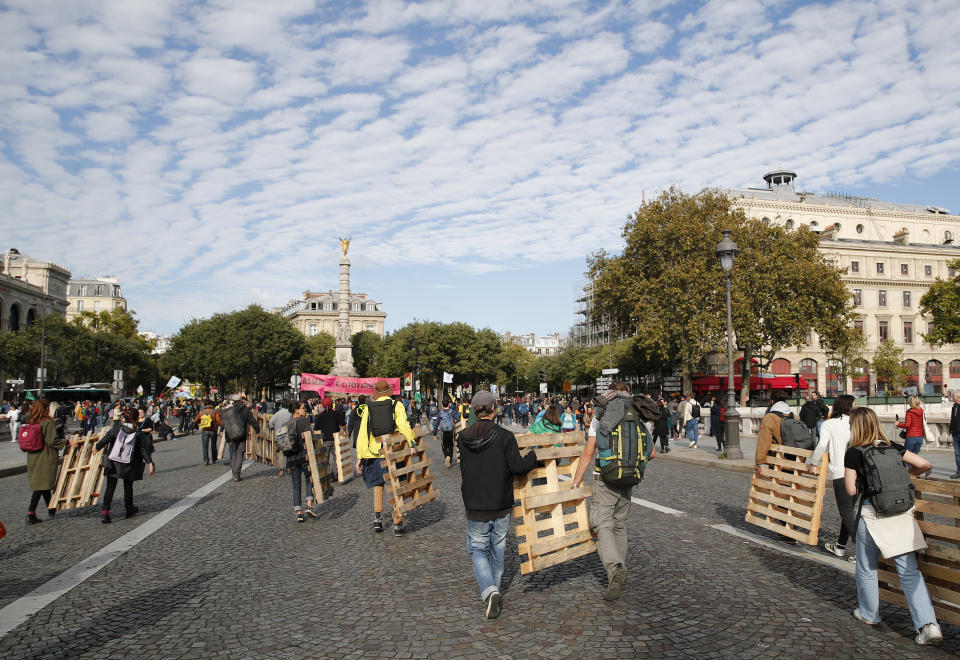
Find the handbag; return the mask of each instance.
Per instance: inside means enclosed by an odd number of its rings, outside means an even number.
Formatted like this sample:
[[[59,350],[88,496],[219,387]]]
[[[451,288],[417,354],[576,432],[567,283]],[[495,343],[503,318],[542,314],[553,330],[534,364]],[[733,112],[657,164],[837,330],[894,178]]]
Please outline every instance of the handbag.
[[[901,439],[905,439],[907,438],[907,434],[906,429],[902,429],[899,434],[899,436]]]

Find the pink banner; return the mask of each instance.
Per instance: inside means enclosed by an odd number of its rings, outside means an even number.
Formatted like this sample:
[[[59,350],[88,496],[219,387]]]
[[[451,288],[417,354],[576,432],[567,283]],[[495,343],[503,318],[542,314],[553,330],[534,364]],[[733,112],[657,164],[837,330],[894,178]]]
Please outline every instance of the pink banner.
[[[339,377],[331,375],[323,375],[303,373],[301,383],[301,391],[316,391],[321,397],[326,393],[332,393],[373,395],[375,384],[380,380],[385,380],[391,386],[393,395],[400,394],[401,388],[401,378],[359,378]]]

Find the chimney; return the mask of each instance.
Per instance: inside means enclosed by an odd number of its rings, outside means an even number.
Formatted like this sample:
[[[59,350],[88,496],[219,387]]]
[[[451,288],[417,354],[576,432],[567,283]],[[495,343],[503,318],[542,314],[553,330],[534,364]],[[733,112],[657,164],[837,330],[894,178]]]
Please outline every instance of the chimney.
[[[909,242],[909,231],[905,226],[898,231],[894,235],[894,242],[901,245],[907,245]]]

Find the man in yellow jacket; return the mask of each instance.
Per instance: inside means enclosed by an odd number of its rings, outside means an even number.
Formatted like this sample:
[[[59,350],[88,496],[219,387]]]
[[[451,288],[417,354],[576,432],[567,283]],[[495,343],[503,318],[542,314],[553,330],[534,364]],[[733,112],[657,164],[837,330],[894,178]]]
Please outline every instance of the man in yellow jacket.
[[[357,454],[356,473],[362,475],[367,488],[374,489],[374,532],[383,532],[383,502],[384,476],[387,472],[382,445],[387,436],[396,433],[402,434],[412,448],[417,442],[409,424],[403,403],[391,399],[392,389],[386,380],[381,379],[375,384],[373,400],[359,406],[356,412],[360,419],[355,442]],[[394,526],[394,534],[400,536],[405,532],[402,523]]]

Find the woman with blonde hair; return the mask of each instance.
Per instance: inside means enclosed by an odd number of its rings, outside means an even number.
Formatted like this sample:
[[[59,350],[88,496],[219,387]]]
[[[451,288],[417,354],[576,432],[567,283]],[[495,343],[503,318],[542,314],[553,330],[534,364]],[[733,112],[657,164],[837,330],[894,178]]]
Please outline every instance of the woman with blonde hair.
[[[907,450],[917,454],[921,449],[923,444],[924,434],[924,412],[919,397],[915,395],[909,397],[907,401],[908,407],[903,422],[897,421],[897,427],[905,429],[904,444]]]
[[[886,474],[885,483],[890,479],[891,452],[896,452],[903,459],[892,466],[893,477],[899,467],[915,476],[930,470],[930,463],[897,443],[891,443],[883,433],[875,413],[868,408],[854,408],[849,413],[850,445],[844,456],[844,477],[847,494],[852,497],[863,494],[861,510],[856,529],[856,578],[858,606],[853,612],[854,618],[868,625],[880,624],[877,568],[880,555],[894,562],[917,635],[914,642],[922,645],[940,641],[942,636],[925,582],[918,568],[916,550],[926,548],[926,543],[915,519],[913,507],[891,515],[881,506],[888,488],[878,491],[869,487],[871,475]],[[910,478],[903,474],[904,490]],[[869,465],[881,465],[880,470],[871,470]]]

